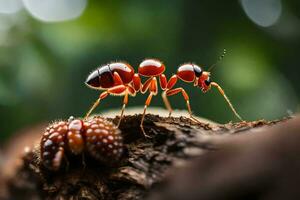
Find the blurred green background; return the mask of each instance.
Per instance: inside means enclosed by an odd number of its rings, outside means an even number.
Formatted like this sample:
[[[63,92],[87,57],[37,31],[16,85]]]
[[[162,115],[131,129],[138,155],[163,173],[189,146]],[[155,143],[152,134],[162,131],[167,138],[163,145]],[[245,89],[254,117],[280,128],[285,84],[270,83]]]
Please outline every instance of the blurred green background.
[[[175,72],[179,65],[186,62],[193,62],[207,67],[215,63],[225,47],[228,53],[219,65],[213,70],[212,79],[221,85],[242,117],[247,120],[280,118],[299,111],[300,86],[299,82],[300,22],[300,4],[298,0],[274,0],[198,1],[184,0],[152,1],[132,0],[128,1],[47,0],[0,0],[0,111],[1,115],[0,138],[2,142],[17,130],[42,122],[68,118],[71,115],[78,117],[83,116],[100,92],[86,88],[84,82],[88,74],[99,65],[118,60],[126,61],[136,68],[144,58],[157,58],[163,61],[167,67],[166,73],[168,77]],[[236,119],[220,94],[215,89],[205,94],[190,84],[182,84],[190,94],[192,107],[195,114],[223,123]],[[97,113],[112,108],[121,108],[122,97],[109,97],[97,109]],[[185,109],[185,103],[181,95],[169,98],[176,109]],[[129,106],[143,106],[146,96],[139,94],[134,98],[130,98]],[[152,106],[163,106],[162,99],[158,95],[153,101]]]

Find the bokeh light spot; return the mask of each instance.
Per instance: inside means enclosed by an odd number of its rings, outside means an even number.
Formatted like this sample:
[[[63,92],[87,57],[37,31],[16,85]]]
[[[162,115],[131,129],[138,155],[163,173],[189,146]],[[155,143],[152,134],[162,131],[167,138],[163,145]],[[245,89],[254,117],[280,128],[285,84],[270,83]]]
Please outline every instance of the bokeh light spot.
[[[232,50],[228,52],[226,57],[220,65],[225,65],[218,69],[222,74],[222,80],[226,81],[231,87],[241,91],[246,90],[251,90],[260,87],[268,73],[269,70],[266,69],[270,67],[270,64],[261,51],[259,47],[253,47],[249,45],[244,47],[241,43],[233,46],[228,49]]]
[[[256,24],[263,27],[268,27],[274,25],[278,20],[281,15],[282,9],[282,5],[280,0],[240,0],[241,4],[247,16]]]
[[[76,18],[80,16],[84,10],[86,6],[87,2],[87,0],[23,0],[25,6],[32,16],[39,20],[47,22],[55,22],[68,20]]]
[[[0,0],[0,13],[6,14],[10,14],[18,12],[23,6],[22,0]]]

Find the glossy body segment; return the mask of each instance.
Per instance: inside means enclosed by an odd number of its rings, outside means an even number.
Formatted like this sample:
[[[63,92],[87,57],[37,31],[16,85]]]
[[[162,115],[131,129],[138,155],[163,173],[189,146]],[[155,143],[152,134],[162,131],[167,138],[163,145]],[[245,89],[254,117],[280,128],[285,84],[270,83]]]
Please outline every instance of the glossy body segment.
[[[109,65],[104,65],[106,66],[103,66],[95,70],[98,70],[98,74],[99,84],[98,88],[100,89],[104,88],[108,88],[114,86],[113,74],[114,73],[110,70]],[[95,79],[97,78],[96,76]]]
[[[108,65],[112,73],[117,72],[120,76],[123,82],[123,84],[128,84],[132,81],[134,73],[134,70],[132,66],[126,63],[119,62],[117,63],[112,63]]]
[[[195,75],[198,79],[201,75],[202,75],[203,71],[201,67],[197,65],[193,64]]]
[[[161,74],[165,71],[165,65],[161,62],[159,60],[151,59],[146,59],[140,64],[138,70],[139,74],[146,77],[157,76]]]
[[[177,77],[186,82],[194,82],[196,76],[195,75],[194,68],[193,64],[185,64],[183,65],[182,65],[178,68],[177,73]]]
[[[95,70],[94,71],[90,73],[85,82],[86,85],[92,88],[96,88],[95,89],[100,87],[102,87],[100,86],[104,84],[100,84],[100,77],[99,70],[97,69]]]
[[[86,84],[90,87],[96,89],[107,89],[114,86],[118,85],[122,83],[125,84],[129,84],[132,80],[134,74],[134,70],[129,64],[125,63],[117,62],[118,63],[113,63],[102,66],[93,71],[87,78],[86,80]],[[120,79],[117,82],[116,79]],[[117,75],[119,77],[116,77],[116,73]]]

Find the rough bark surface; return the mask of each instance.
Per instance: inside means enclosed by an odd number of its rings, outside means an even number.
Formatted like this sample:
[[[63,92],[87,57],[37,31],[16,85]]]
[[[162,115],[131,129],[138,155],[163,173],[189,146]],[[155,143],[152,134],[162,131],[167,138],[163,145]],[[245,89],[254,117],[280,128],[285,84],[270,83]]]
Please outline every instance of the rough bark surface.
[[[59,172],[49,172],[40,167],[39,146],[27,151],[22,158],[22,163],[17,169],[13,176],[6,179],[4,184],[8,187],[3,198],[10,199],[137,199],[181,199],[185,198],[190,199],[221,199],[223,197],[211,198],[208,193],[202,194],[197,192],[201,191],[201,187],[196,187],[193,182],[201,185],[201,180],[208,182],[208,186],[212,185],[212,188],[202,187],[207,192],[213,191],[214,185],[222,192],[221,186],[229,187],[230,183],[220,182],[222,175],[226,175],[227,171],[218,171],[213,164],[227,168],[231,160],[237,158],[248,165],[242,165],[251,173],[251,162],[255,163],[257,158],[253,157],[246,161],[241,154],[231,154],[227,152],[229,146],[229,152],[243,152],[243,144],[255,146],[256,144],[249,143],[244,139],[235,141],[237,136],[246,138],[250,135],[254,135],[254,139],[250,137],[249,141],[254,141],[266,132],[271,132],[268,137],[272,138],[272,132],[276,132],[276,127],[290,123],[288,119],[269,122],[263,121],[232,123],[221,125],[209,123],[196,123],[185,117],[175,118],[165,118],[148,114],[145,120],[144,126],[147,133],[151,138],[144,138],[139,126],[141,115],[125,116],[119,128],[122,132],[127,150],[117,166],[107,167],[86,156],[84,165],[81,157],[70,158],[68,166],[64,166]],[[245,190],[244,186],[240,190],[236,184],[237,189],[232,193],[237,194]],[[110,119],[116,123],[118,118]],[[241,170],[237,168],[228,168],[232,170]],[[248,175],[254,178],[257,174]],[[201,174],[198,170],[206,170]],[[247,180],[253,182],[247,175]],[[212,158],[206,158],[211,154]],[[212,176],[206,176],[206,172]],[[198,179],[194,180],[194,174]],[[234,165],[239,163],[238,159]],[[259,151],[255,153],[264,153]]]

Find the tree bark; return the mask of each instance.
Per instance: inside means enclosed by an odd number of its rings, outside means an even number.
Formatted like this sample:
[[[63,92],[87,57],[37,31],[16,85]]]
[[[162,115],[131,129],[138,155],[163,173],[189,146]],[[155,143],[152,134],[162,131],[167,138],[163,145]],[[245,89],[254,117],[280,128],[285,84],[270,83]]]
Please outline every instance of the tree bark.
[[[22,162],[10,177],[5,177],[2,183],[7,189],[0,195],[5,199],[127,199],[247,199],[278,199],[284,195],[292,199],[298,196],[297,187],[299,182],[300,160],[300,117],[275,121],[261,121],[232,123],[221,125],[210,123],[196,123],[185,117],[173,118],[166,118],[148,114],[145,119],[144,129],[151,138],[145,138],[140,129],[141,115],[125,116],[119,127],[124,138],[125,154],[116,166],[108,167],[88,157],[83,158],[80,156],[68,158],[69,165],[57,172],[47,171],[40,167],[39,143],[32,149],[27,149],[22,158]],[[115,117],[112,121],[116,123],[119,117]],[[9,170],[7,165],[2,171]]]

